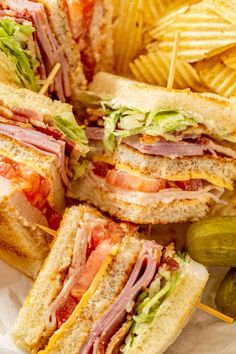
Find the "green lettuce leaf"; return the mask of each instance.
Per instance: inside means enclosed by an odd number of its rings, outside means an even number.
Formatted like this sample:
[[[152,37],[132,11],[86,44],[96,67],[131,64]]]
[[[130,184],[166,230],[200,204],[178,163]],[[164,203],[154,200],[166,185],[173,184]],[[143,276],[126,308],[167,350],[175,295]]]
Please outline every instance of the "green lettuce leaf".
[[[159,287],[155,284],[156,280],[155,279],[149,288],[145,290],[139,295],[136,306],[135,314],[133,318],[133,323],[130,331],[121,350],[124,353],[128,353],[134,344],[138,335],[146,331],[147,328],[152,321],[157,315],[161,305],[166,298],[173,292],[177,285],[180,278],[181,271],[182,267],[185,262],[184,256],[180,258],[179,256],[175,255],[174,258],[180,265],[180,270],[177,272],[171,272],[164,269],[161,270],[160,266],[159,275],[161,272],[162,278],[161,283],[163,284]],[[157,290],[156,292],[150,291],[153,283]]]
[[[68,114],[66,117],[56,116],[55,115],[54,120],[58,128],[71,140],[77,145],[78,145],[80,149],[82,154],[86,154],[88,151],[88,141],[85,133],[84,126],[79,126],[76,121],[73,115],[72,114]]]
[[[120,109],[109,113],[110,114],[105,117],[104,122],[104,144],[107,150],[109,151],[113,151],[115,147],[116,142],[115,131],[118,122],[121,118],[123,109]]]
[[[83,159],[81,158],[76,164],[73,168],[73,179],[76,180],[84,175],[85,172],[87,167],[88,167],[89,161],[85,159]]]
[[[197,127],[198,123],[196,118],[189,117],[189,114],[176,110],[166,110],[146,112],[142,112],[136,109],[132,110],[125,107],[117,108],[111,104],[103,102],[103,107],[105,111],[105,132],[104,145],[109,151],[113,151],[116,144],[116,138],[118,138],[118,144],[126,137],[138,134],[145,134],[153,136],[161,136],[165,137],[169,134],[170,140],[174,132],[184,130],[188,127]]]
[[[28,48],[28,44],[31,36],[35,29],[30,25],[24,25],[16,23],[14,20],[8,18],[4,18],[0,20],[0,50],[15,64],[16,70],[16,74],[19,78],[22,85],[23,86],[38,92],[39,87],[38,83],[38,79],[35,75],[37,64],[36,60],[34,60]]]

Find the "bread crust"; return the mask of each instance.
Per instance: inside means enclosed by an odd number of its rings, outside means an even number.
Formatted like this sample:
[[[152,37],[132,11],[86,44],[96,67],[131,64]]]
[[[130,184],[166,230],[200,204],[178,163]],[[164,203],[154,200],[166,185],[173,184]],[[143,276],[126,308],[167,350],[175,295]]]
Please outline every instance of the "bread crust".
[[[45,7],[51,27],[56,37],[58,42],[62,48],[65,56],[69,65],[69,72],[70,82],[72,93],[72,101],[76,99],[77,96],[80,89],[85,89],[87,85],[87,81],[84,74],[82,64],[80,58],[80,54],[78,46],[72,36],[65,7],[64,0],[37,0],[45,5]]]
[[[0,203],[0,258],[28,276],[35,279],[43,262],[49,251],[49,241],[46,234],[40,230],[33,224],[31,219],[33,219],[35,223],[39,223],[43,225],[47,225],[45,218],[41,212],[34,208],[30,204],[21,192],[12,189],[10,193],[1,198]],[[30,209],[31,216],[30,214],[27,218],[27,209]]]
[[[72,114],[72,108],[69,104],[65,103],[55,100],[53,100],[46,96],[32,91],[24,88],[16,88],[11,85],[0,82],[0,98],[7,107],[14,108],[24,108],[29,110],[38,111],[43,116],[45,120],[49,117],[55,115],[63,116],[66,114]]]

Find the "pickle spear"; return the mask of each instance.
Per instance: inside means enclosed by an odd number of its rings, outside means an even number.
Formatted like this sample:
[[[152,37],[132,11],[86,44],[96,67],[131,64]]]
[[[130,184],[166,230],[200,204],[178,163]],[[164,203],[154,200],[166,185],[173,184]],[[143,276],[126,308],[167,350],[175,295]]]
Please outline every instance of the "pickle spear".
[[[194,223],[189,228],[187,234],[187,248],[190,255],[193,259],[205,265],[218,266],[223,266],[236,267],[236,217],[230,216],[224,217],[214,217]]]
[[[221,284],[218,290],[216,297],[216,304],[218,309],[225,314],[231,317],[236,318],[236,268],[232,268],[226,275]]]

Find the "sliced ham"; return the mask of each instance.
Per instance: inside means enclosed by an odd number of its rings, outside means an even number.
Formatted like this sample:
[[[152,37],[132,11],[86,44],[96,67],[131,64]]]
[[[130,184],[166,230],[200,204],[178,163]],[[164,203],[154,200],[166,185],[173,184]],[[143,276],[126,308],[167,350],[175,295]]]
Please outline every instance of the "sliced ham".
[[[52,137],[57,140],[61,140],[65,142],[66,155],[71,156],[72,152],[74,151],[75,143],[66,136],[58,129],[55,127],[47,125],[44,121],[42,114],[39,113],[33,110],[23,108],[15,107],[5,107],[4,102],[0,101],[0,122],[8,124],[17,126],[23,128],[34,128],[38,131]]]
[[[45,10],[44,5],[39,3],[35,3],[31,1],[27,0],[6,0],[6,3],[10,9],[22,14],[24,17],[26,12],[31,16],[32,22],[36,29],[36,33],[38,42],[42,52],[42,57],[44,58],[45,66],[47,70],[47,75],[48,75],[57,62],[61,63],[61,69],[55,79],[54,87],[51,85],[51,91],[55,91],[59,99],[64,102],[71,94],[69,78],[69,70],[67,61],[61,49],[49,24]]]
[[[27,144],[44,152],[52,154],[57,156],[58,166],[59,167],[62,179],[66,186],[69,182],[66,172],[65,151],[65,143],[59,140],[57,140],[47,135],[31,129],[21,128],[17,126],[5,124],[0,124],[0,133],[1,133],[14,138],[22,143]]]
[[[236,158],[236,153],[233,149],[222,146],[218,144],[207,138],[200,138],[195,142],[188,142],[184,141],[178,142],[171,142],[163,141],[157,142],[153,145],[145,145],[141,143],[138,136],[135,136],[124,139],[123,143],[128,145],[145,154],[157,155],[171,157],[176,158],[174,157],[197,156],[202,156],[204,153],[209,152],[213,155],[216,155],[216,153],[224,155],[228,157]]]
[[[99,352],[104,352],[107,345],[113,335],[121,325],[127,314],[126,308],[129,303],[134,300],[139,292],[149,286],[157,270],[157,262],[155,248],[154,244],[151,242],[146,242],[140,254],[133,270],[127,283],[116,300],[103,315],[93,326],[80,353],[81,354],[88,354],[92,352],[94,344],[96,343],[96,347],[99,348]]]
[[[124,139],[122,142],[127,145],[130,146],[144,154],[164,156],[174,158],[178,157],[197,156],[201,156],[208,152],[214,155],[221,154],[228,157],[236,158],[236,153],[233,149],[220,145],[205,137],[203,138],[198,137],[196,140],[194,136],[192,136],[193,140],[192,143],[189,136],[187,141],[171,142],[163,139],[158,141],[155,141],[151,144],[144,144],[142,139],[137,135],[135,135]],[[104,136],[104,128],[88,127],[86,129],[86,134],[88,139],[98,141],[103,140]]]
[[[159,142],[155,143],[155,145],[144,145],[139,142],[140,138],[136,136],[124,139],[122,142],[134,148],[144,154],[157,155],[171,157],[173,158],[183,156],[202,156],[204,153],[204,146],[198,143],[176,142],[167,142],[169,141]]]
[[[208,145],[207,145],[209,150],[211,149],[215,152],[219,154],[221,154],[232,158],[236,158],[236,151],[233,150],[233,149],[223,146],[220,145],[215,143],[209,139],[206,138]]]

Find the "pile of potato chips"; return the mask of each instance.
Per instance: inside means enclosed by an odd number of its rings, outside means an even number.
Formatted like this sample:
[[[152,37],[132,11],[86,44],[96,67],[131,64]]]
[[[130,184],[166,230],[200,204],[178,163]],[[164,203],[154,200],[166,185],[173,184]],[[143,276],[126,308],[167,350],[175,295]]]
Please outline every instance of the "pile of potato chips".
[[[190,88],[195,91],[211,91],[228,97],[236,94],[236,0],[147,0],[113,0],[115,5],[114,18],[114,42],[117,73],[133,77],[140,81],[163,86],[167,86],[171,56],[175,36],[178,32],[180,36],[177,58],[174,88]]]

